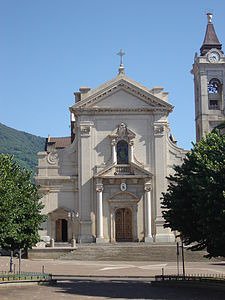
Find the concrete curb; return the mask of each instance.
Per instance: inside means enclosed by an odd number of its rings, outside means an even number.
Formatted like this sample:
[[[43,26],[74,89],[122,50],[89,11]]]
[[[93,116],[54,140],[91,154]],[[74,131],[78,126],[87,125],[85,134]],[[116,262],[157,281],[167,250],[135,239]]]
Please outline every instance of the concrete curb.
[[[57,283],[57,281],[56,279],[52,279],[50,280],[22,280],[8,281],[4,281],[0,282],[0,288],[3,287],[19,286],[30,285],[52,285]]]

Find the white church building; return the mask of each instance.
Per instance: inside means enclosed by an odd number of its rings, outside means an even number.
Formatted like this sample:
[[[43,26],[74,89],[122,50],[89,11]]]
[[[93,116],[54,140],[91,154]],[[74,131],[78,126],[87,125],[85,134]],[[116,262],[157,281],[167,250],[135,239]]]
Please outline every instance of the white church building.
[[[75,94],[75,103],[70,107],[71,121],[71,137],[47,137],[45,152],[38,152],[38,164],[36,182],[43,194],[42,201],[44,205],[43,212],[48,218],[39,234],[44,240],[48,237],[56,242],[70,242],[74,240],[85,243],[141,242],[148,243],[175,242],[175,234],[168,229],[163,227],[164,221],[162,217],[161,202],[162,192],[167,190],[168,181],[165,177],[173,172],[173,165],[181,165],[186,153],[185,149],[178,148],[169,129],[168,116],[174,108],[168,101],[168,93],[164,91],[162,87],[145,87],[126,76],[122,58],[124,53],[120,50],[121,62],[117,76],[111,80],[94,89],[82,87]],[[196,132],[198,140],[224,119],[224,104],[225,58],[211,20],[212,15],[208,13],[208,21],[205,38],[202,46],[200,56],[196,55],[192,72],[194,76],[196,115]]]

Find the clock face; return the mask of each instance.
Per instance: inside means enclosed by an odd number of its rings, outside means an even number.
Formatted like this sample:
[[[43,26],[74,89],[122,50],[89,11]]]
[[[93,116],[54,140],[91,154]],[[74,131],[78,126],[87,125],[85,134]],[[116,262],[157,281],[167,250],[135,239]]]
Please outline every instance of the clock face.
[[[208,55],[208,60],[212,63],[218,62],[220,60],[220,56],[218,52],[210,52]]]

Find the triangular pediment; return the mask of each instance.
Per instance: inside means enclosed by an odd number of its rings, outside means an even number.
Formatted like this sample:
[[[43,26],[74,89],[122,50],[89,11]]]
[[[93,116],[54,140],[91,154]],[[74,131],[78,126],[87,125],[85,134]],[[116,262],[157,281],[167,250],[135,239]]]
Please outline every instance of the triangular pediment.
[[[96,89],[91,90],[84,95],[82,95],[82,100],[73,105],[70,110],[74,112],[79,111],[79,112],[89,110],[99,111],[106,110],[125,110],[130,111],[134,110],[138,111],[147,110],[157,110],[169,112],[172,111],[173,106],[163,99],[166,93],[160,92],[156,95],[153,91],[146,88],[134,81],[125,76],[117,76],[116,78],[108,82]],[[162,91],[162,88],[159,90]]]

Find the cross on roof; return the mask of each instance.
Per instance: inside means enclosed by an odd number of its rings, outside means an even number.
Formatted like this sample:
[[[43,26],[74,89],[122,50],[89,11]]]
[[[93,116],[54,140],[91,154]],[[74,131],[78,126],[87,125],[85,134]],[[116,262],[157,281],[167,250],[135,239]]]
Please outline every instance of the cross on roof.
[[[120,65],[123,65],[123,57],[125,54],[125,53],[121,48],[120,51],[116,54],[120,56]]]

